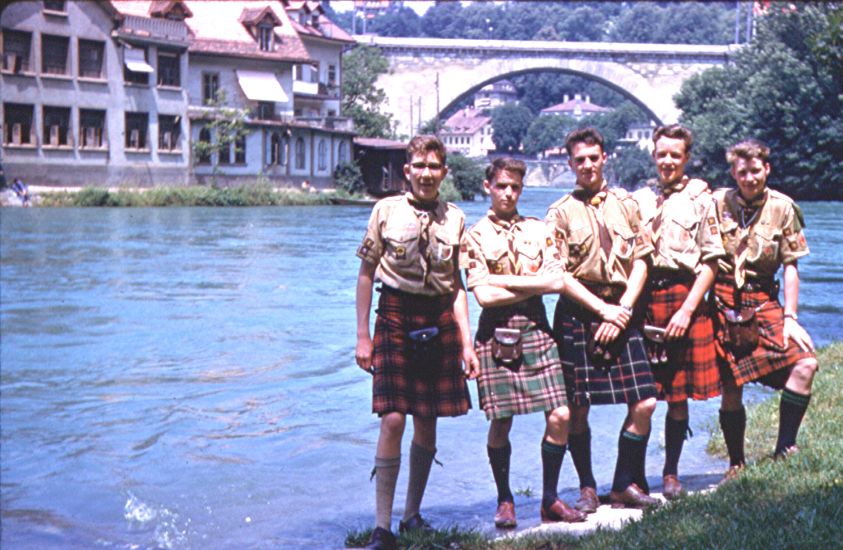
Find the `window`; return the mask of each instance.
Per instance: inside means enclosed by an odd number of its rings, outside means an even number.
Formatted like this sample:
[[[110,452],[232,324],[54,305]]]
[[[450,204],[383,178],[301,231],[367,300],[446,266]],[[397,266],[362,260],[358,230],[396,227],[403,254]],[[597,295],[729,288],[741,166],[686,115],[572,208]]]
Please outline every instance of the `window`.
[[[319,71],[320,71],[318,63],[317,64],[310,67],[310,82],[313,83],[318,83],[319,81]]]
[[[125,115],[125,146],[126,150],[142,150],[147,149],[148,113],[127,112]]]
[[[275,118],[275,102],[266,102],[262,101],[258,103],[258,118],[265,120],[271,120]]]
[[[70,109],[68,108],[43,106],[43,146],[48,147],[57,147],[70,145],[69,137],[70,115]]]
[[[30,55],[31,33],[11,30],[7,29],[3,29],[3,70],[14,72],[25,72],[30,70]]]
[[[8,145],[13,145],[32,144],[33,140],[32,133],[33,111],[33,106],[31,105],[8,103],[4,103],[4,143]]]
[[[235,154],[235,164],[246,164],[246,137],[241,135],[236,138],[234,142]]]
[[[336,86],[337,78],[336,69],[336,65],[332,64],[328,64],[328,71],[327,76],[328,82],[327,82],[329,86]]]
[[[102,78],[102,73],[104,50],[104,43],[99,41],[95,41],[79,39],[78,45],[79,65],[79,77]]]
[[[219,88],[219,73],[203,73],[203,103],[206,104],[215,100],[216,100],[217,92]]]
[[[273,36],[274,32],[272,27],[267,25],[260,25],[258,29],[259,47],[261,51],[273,51]]]
[[[178,53],[159,50],[158,57],[158,86],[167,86],[180,87],[180,56]]]
[[[145,85],[149,85],[149,74],[153,71],[147,62],[147,49],[142,47],[127,47],[124,48],[124,82],[134,84]]]
[[[159,114],[158,120],[159,134],[158,147],[160,151],[181,151],[180,130],[181,117],[176,115],[163,115]]]
[[[295,163],[296,169],[305,169],[305,146],[303,138],[297,138],[295,145]]]
[[[204,146],[200,148],[200,152],[197,159],[197,164],[201,164],[206,165],[211,163],[211,131],[206,127],[202,127],[199,133],[199,142]]]
[[[218,149],[218,164],[226,165],[231,164],[231,143],[229,142],[224,145],[221,145]]]
[[[66,13],[65,1],[61,0],[44,0],[44,10],[53,12]]]
[[[303,74],[302,65],[298,64],[294,65],[293,66],[293,79],[297,81],[299,81],[303,80],[302,76]]]
[[[338,163],[344,163],[348,161],[348,147],[346,141],[339,142],[338,151]]]
[[[285,144],[279,132],[273,132],[270,141],[270,146],[269,165],[281,165],[285,164]]]
[[[68,37],[48,35],[42,33],[42,72],[46,74],[68,74],[68,47],[69,41]]]
[[[317,149],[318,169],[321,171],[327,169],[327,145],[325,139],[320,139],[318,143]]]
[[[80,121],[80,125],[79,145],[81,149],[100,149],[104,148],[104,143],[103,136],[105,125],[105,111],[101,110],[80,109],[79,113]]]

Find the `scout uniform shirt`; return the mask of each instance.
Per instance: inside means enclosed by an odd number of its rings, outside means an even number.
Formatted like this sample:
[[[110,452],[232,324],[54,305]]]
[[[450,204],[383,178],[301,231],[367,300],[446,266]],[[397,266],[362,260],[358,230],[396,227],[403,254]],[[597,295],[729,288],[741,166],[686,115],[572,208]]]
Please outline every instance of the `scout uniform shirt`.
[[[433,296],[448,294],[454,291],[455,253],[460,243],[464,230],[464,213],[454,205],[437,200],[429,211],[408,192],[404,195],[385,198],[376,203],[371,214],[366,234],[356,256],[369,263],[376,264],[375,279],[390,287],[409,293]]]
[[[750,203],[744,200],[738,189],[718,189],[714,194],[719,217],[723,243],[727,256],[719,261],[721,273],[734,275],[737,286],[742,287],[747,277],[769,280],[774,277],[780,265],[794,262],[810,252],[802,230],[804,225],[801,212],[791,199],[782,193],[768,189],[758,198]]]
[[[533,275],[539,272],[560,272],[564,270],[555,244],[544,223],[536,218],[525,218],[516,213],[510,221],[501,220],[490,210],[485,217],[467,231],[463,239],[460,256],[460,267],[467,270],[467,286],[469,290],[488,283],[489,274]]]
[[[573,276],[580,280],[594,283],[626,285],[634,260],[645,257],[652,252],[652,246],[645,232],[640,231],[640,217],[637,205],[623,189],[608,189],[605,180],[601,191],[592,196],[579,187],[570,194],[555,202],[549,207],[545,221],[554,233],[561,259]]]
[[[715,204],[707,185],[704,181],[683,176],[681,181],[668,188],[657,187],[657,193],[650,187],[640,189],[631,194],[639,206],[644,224],[649,234],[655,249],[652,259],[652,267],[689,272],[696,275],[700,265],[725,254],[719,233]]]

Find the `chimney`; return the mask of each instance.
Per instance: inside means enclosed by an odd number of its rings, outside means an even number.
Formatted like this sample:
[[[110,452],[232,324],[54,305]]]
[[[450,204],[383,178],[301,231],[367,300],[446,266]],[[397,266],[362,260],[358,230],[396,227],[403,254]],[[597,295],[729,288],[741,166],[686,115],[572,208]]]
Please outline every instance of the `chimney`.
[[[590,103],[590,96],[588,95],[586,95],[586,103]]]
[[[582,97],[581,94],[578,93],[577,95],[576,93],[574,97],[575,101],[580,102],[582,101]]]
[[[568,94],[564,94],[564,102],[566,102],[566,104],[569,100],[569,96]]]

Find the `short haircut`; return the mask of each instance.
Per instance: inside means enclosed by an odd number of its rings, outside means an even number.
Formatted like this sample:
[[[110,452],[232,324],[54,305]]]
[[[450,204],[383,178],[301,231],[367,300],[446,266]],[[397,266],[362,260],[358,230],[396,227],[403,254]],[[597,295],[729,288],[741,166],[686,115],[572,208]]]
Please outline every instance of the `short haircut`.
[[[599,145],[602,151],[604,151],[604,141],[603,137],[597,129],[592,127],[583,127],[572,131],[565,137],[565,146],[569,156],[573,154],[574,146],[578,143],[584,143],[587,145]]]
[[[690,129],[678,124],[674,124],[670,125],[664,125],[657,127],[653,134],[652,138],[654,146],[660,137],[665,137],[673,139],[679,139],[683,141],[685,145],[685,153],[690,154],[693,143],[693,135]]]
[[[407,163],[411,162],[414,155],[421,154],[425,154],[429,152],[436,152],[444,165],[446,162],[446,150],[444,144],[434,135],[422,134],[416,136],[411,139],[406,149]]]
[[[485,172],[486,180],[492,183],[495,181],[502,171],[508,171],[519,175],[522,181],[526,174],[526,165],[523,161],[509,157],[503,157],[501,158],[497,158],[486,168]]]
[[[746,139],[734,145],[727,150],[726,154],[726,158],[729,163],[733,164],[740,158],[746,160],[757,158],[766,164],[769,158],[770,150],[766,145],[759,141],[754,139]]]

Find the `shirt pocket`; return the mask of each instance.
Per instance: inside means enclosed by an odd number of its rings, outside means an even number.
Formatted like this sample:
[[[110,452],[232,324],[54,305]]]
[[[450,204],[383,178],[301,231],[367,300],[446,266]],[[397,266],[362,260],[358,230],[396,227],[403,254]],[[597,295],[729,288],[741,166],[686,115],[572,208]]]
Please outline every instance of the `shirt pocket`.
[[[754,231],[754,237],[750,244],[750,249],[747,256],[747,261],[753,264],[761,271],[774,273],[778,269],[779,252],[782,235],[781,231],[770,226],[762,225],[756,227]]]
[[[509,263],[507,257],[507,250],[502,247],[490,247],[486,250],[484,250],[484,261],[485,261],[490,274],[503,274],[508,273],[507,267]]]
[[[613,225],[612,230],[615,235],[613,241],[613,251],[616,257],[622,260],[629,260],[633,255],[635,247],[635,234],[629,227],[622,225]]]
[[[680,214],[671,218],[665,231],[667,232],[665,236],[667,248],[672,252],[679,255],[694,254],[697,250],[696,239],[695,239],[699,222],[695,217],[685,214]]]
[[[522,268],[522,273],[527,274],[534,274],[539,271],[542,264],[542,249],[540,244],[532,240],[527,240],[518,243],[518,250],[519,262]]]
[[[568,234],[567,241],[569,265],[572,263],[578,263],[587,256],[593,244],[594,237],[590,226],[579,226],[581,227],[572,228]]]
[[[385,250],[385,254],[390,262],[397,267],[407,267],[418,261],[418,236],[416,227],[405,226],[407,227],[387,227],[384,232]]]
[[[448,235],[437,234],[430,244],[429,256],[434,269],[438,272],[443,272],[448,273],[452,271],[454,262],[454,251],[459,243]]]

